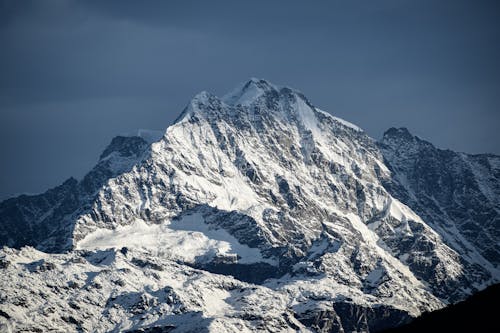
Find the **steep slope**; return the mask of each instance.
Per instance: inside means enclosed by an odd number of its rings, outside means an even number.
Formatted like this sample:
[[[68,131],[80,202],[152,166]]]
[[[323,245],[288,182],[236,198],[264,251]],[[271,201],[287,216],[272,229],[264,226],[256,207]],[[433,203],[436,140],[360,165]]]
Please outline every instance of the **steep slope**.
[[[494,264],[483,256],[483,248],[470,241],[467,248],[449,239],[461,234],[445,229],[450,220],[426,222],[428,217],[404,195],[396,164],[399,152],[391,154],[389,140],[378,144],[359,128],[316,108],[299,91],[273,85],[264,80],[252,79],[222,98],[203,92],[197,95],[161,139],[151,144],[133,139],[117,139],[94,170],[106,170],[77,183],[77,199],[69,201],[76,207],[65,210],[62,218],[57,215],[36,224],[29,216],[13,217],[5,212],[4,234],[12,238],[10,246],[33,245],[41,249],[59,251],[74,248],[71,253],[49,257],[76,274],[93,270],[84,260],[81,265],[73,263],[74,257],[94,256],[109,248],[129,248],[140,262],[162,261],[170,274],[188,274],[196,267],[213,281],[237,281],[209,272],[237,277],[239,287],[247,282],[261,284],[247,295],[270,300],[279,299],[281,304],[272,316],[281,318],[279,329],[257,325],[262,331],[309,329],[324,331],[378,330],[399,324],[418,314],[464,298],[475,290],[497,281],[499,276]],[[249,307],[243,313],[230,310],[241,306],[239,299],[218,289],[210,296],[221,310],[213,314],[210,303],[193,308],[201,322],[209,317],[219,323],[232,323],[232,317],[243,321],[223,328],[233,332],[238,325],[251,329],[266,310]],[[129,329],[156,325],[171,326],[180,331],[190,329],[181,325],[174,309],[158,310],[152,319],[142,324],[131,308],[118,313],[109,312],[110,304],[98,302],[95,309],[104,309],[111,326],[103,328],[83,317],[76,319],[87,330]],[[27,253],[5,252],[4,256],[15,263],[7,268],[5,284],[18,273],[29,278],[16,280],[21,289],[33,290],[31,279],[47,278],[44,274],[53,274],[63,283],[67,278],[61,272],[41,273],[17,262],[36,262],[29,248]],[[14,237],[15,222],[67,230],[59,239],[42,234],[28,241]],[[141,298],[153,296],[160,305],[163,301],[148,286],[151,281],[140,281],[135,290]],[[21,309],[8,306],[0,308],[4,313],[37,311],[41,305],[35,302]],[[173,278],[158,275],[154,290],[167,287],[176,289]],[[7,304],[15,304],[19,288],[7,288]],[[484,246],[496,247],[499,235],[492,232]],[[122,288],[108,285],[103,294],[123,294]],[[21,210],[27,206],[13,198],[7,206]],[[492,191],[498,190],[498,177],[485,186]],[[79,291],[78,297],[93,298],[88,291]],[[460,204],[456,201],[450,203],[451,209],[461,210]],[[195,282],[188,279],[182,285],[190,289]],[[204,284],[202,292],[218,287]],[[141,267],[135,274],[150,274]],[[109,263],[110,275],[118,269]],[[489,229],[499,229],[488,219]],[[40,210],[45,211],[52,206],[50,202]],[[126,259],[128,267],[136,264]],[[186,299],[196,297],[188,293]]]

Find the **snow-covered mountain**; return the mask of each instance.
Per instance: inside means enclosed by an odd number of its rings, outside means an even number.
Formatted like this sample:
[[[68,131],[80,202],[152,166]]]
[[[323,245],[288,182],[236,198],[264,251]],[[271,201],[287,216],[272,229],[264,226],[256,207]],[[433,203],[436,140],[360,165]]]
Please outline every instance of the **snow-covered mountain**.
[[[203,92],[197,95],[158,141],[134,136],[115,138],[102,155],[96,167],[80,181],[72,179],[42,195],[13,198],[0,203],[0,244],[10,246],[0,251],[2,297],[0,316],[10,328],[33,330],[169,332],[198,331],[307,331],[326,332],[375,331],[400,324],[412,317],[456,301],[499,280],[499,227],[500,157],[489,155],[469,155],[440,150],[402,129],[390,129],[378,143],[358,127],[313,106],[300,92],[253,78],[222,98]]]

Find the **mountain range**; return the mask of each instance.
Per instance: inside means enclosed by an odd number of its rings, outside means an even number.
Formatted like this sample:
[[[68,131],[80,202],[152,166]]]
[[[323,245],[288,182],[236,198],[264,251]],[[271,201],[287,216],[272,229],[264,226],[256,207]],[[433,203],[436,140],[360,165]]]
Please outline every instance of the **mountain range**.
[[[404,324],[423,313],[460,301],[500,280],[500,156],[488,154],[474,155],[439,149],[403,128],[390,128],[379,141],[372,139],[359,127],[318,109],[300,91],[252,78],[221,98],[204,91],[195,96],[166,132],[115,137],[99,158],[97,165],[80,181],[72,178],[40,195],[22,195],[0,202],[0,284],[0,327],[14,331],[117,332],[297,332],[375,332]]]

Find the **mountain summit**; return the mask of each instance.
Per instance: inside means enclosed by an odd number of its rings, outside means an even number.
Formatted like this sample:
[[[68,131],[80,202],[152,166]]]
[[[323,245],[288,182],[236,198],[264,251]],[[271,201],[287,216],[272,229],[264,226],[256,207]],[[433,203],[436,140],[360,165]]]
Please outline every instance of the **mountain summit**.
[[[470,155],[440,150],[402,129],[389,129],[381,142],[376,142],[358,127],[318,109],[298,91],[253,78],[221,98],[205,92],[196,95],[176,121],[158,141],[151,143],[139,137],[116,137],[102,155],[98,165],[81,181],[72,180],[39,196],[23,196],[0,203],[0,243],[11,247],[1,251],[3,272],[0,282],[6,296],[0,308],[7,322],[23,330],[62,327],[69,331],[200,331],[317,331],[322,332],[375,331],[399,325],[425,311],[438,309],[498,281],[500,158],[492,155]],[[45,299],[52,305],[54,316],[46,316]],[[23,319],[29,312],[34,320],[30,324]],[[92,320],[102,315],[106,320]],[[62,294],[68,302],[60,301]]]
[[[267,94],[275,94],[279,92],[280,88],[265,80],[255,78],[251,78],[250,80],[238,86],[233,90],[222,97],[222,101],[223,101],[227,104],[235,106],[239,104],[245,106],[250,104],[260,97],[261,97]]]

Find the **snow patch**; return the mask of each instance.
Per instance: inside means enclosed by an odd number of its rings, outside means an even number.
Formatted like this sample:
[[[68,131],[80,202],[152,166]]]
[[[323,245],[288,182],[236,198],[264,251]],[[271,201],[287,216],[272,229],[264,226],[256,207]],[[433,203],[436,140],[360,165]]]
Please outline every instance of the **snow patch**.
[[[118,226],[115,230],[99,229],[87,235],[84,239],[77,243],[77,249],[93,250],[97,249],[120,248],[125,247],[143,249],[153,252],[162,257],[193,263],[201,261],[208,262],[218,256],[239,257],[238,263],[245,264],[263,262],[274,264],[273,260],[263,258],[259,250],[239,243],[233,236],[223,229],[216,229],[205,223],[201,214],[184,215],[180,220],[167,221],[161,224],[147,224],[144,220],[137,219],[132,224],[125,226]]]

